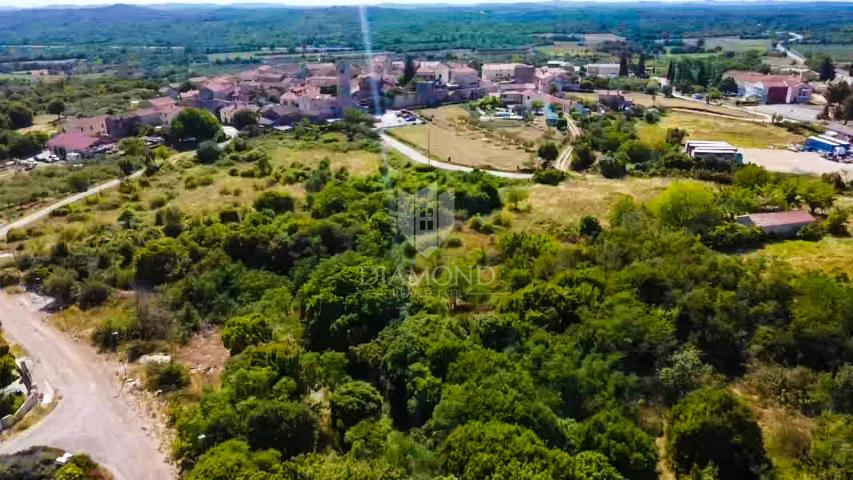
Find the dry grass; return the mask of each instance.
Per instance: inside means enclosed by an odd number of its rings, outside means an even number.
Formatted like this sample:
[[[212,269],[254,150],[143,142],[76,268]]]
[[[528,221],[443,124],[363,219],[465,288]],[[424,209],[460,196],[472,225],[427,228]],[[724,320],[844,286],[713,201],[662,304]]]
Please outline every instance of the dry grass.
[[[86,310],[82,310],[76,306],[72,306],[51,316],[50,320],[52,324],[61,330],[72,335],[76,339],[90,336],[95,327],[110,319],[122,323],[127,323],[132,315],[134,314],[130,303],[120,298],[116,298],[101,306]]]
[[[529,212],[516,214],[515,224],[520,227],[534,227],[538,225],[565,225],[576,222],[585,215],[593,215],[599,218],[603,224],[607,224],[609,212],[614,203],[624,196],[629,196],[640,202],[647,202],[665,189],[674,180],[665,178],[628,178],[621,180],[611,180],[598,176],[589,175],[570,179],[557,186],[537,185],[531,187],[528,201],[532,208]]]
[[[723,118],[710,115],[696,114],[677,111],[671,111],[661,119],[660,123],[653,125],[642,123],[638,124],[638,134],[641,139],[652,145],[661,145],[665,142],[666,130],[675,127],[686,130],[689,134],[688,140],[714,140],[725,141],[742,148],[758,148],[779,147],[801,141],[802,137],[791,133],[783,128],[765,123],[755,123],[727,118]]]
[[[530,161],[532,154],[516,147],[510,147],[498,141],[491,140],[478,131],[462,131],[438,126],[416,125],[389,130],[388,133],[401,140],[416,147],[424,152],[428,151],[432,157],[451,162],[479,168],[515,171]]]
[[[19,130],[20,133],[39,132],[37,131],[43,132],[49,135],[52,135],[58,132],[58,130],[55,123],[57,119],[57,115],[48,114],[34,115],[33,121],[33,125]]]

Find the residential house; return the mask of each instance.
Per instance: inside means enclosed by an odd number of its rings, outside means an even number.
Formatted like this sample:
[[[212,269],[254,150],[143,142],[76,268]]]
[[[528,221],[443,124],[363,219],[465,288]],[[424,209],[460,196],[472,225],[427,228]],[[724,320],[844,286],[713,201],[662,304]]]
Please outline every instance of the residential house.
[[[587,76],[594,77],[612,78],[619,76],[620,64],[612,64],[595,63],[585,65]]]
[[[450,68],[446,63],[435,61],[423,61],[418,63],[418,66],[414,77],[418,80],[444,83],[448,83],[450,78]]]
[[[101,115],[93,117],[84,117],[68,119],[63,126],[64,133],[77,133],[90,136],[90,137],[111,136],[110,129],[107,127],[110,122],[110,117],[105,115]]]
[[[807,225],[814,223],[816,219],[806,211],[802,210],[767,213],[759,213],[740,216],[735,220],[742,225],[758,227],[765,233],[785,237],[795,236],[801,228]]]
[[[767,75],[756,72],[746,71],[728,71],[723,74],[723,78],[732,78],[738,86],[738,95],[742,97],[757,97],[761,103],[776,104],[809,103],[814,87],[803,79],[801,75]]]
[[[473,88],[478,88],[480,85],[479,73],[473,68],[463,65],[454,66],[449,69],[448,78],[448,82],[456,85],[460,88],[466,89]]]
[[[274,126],[291,124],[296,122],[303,117],[300,113],[298,107],[291,105],[283,105],[271,104],[265,106],[260,109],[260,114],[259,123],[263,126]]]
[[[486,64],[482,65],[481,74],[481,78],[493,82],[509,82],[515,80],[515,68],[517,64],[513,63],[494,63],[492,64]]]
[[[51,152],[64,158],[69,154],[78,154],[84,157],[88,157],[94,152],[95,148],[109,142],[103,137],[92,136],[76,132],[69,133],[61,133],[48,140],[46,146]]]

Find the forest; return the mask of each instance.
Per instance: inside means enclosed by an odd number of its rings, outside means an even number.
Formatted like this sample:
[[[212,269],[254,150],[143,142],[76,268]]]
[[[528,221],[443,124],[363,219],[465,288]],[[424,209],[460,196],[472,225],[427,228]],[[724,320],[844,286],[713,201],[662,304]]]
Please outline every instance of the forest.
[[[782,5],[724,5],[694,4],[672,5],[619,5],[613,4],[544,6],[533,4],[474,6],[408,7],[397,6],[369,7],[366,12],[374,49],[386,49],[399,52],[449,48],[475,49],[528,46],[547,41],[536,34],[572,34],[606,32],[622,35],[635,40],[660,38],[662,34],[694,37],[729,35],[755,36],[780,31],[806,31],[809,36],[807,41],[845,43],[853,40],[847,26],[853,19],[850,8],[838,3],[814,3],[795,9]],[[272,46],[279,47],[324,46],[364,48],[358,9],[353,7],[293,8],[186,7],[148,8],[125,5],[116,5],[85,9],[61,8],[0,11],[0,44],[138,46],[183,46],[206,52],[252,50]]]
[[[92,341],[103,350],[118,346],[131,360],[165,342],[184,342],[195,333],[216,325],[230,354],[219,385],[207,387],[198,397],[187,392],[191,373],[177,361],[148,367],[146,384],[170,398],[175,456],[188,480],[272,479],[655,479],[663,467],[688,479],[844,478],[853,468],[848,449],[853,439],[853,286],[847,277],[795,270],[783,263],[725,253],[706,237],[713,228],[725,226],[731,214],[766,200],[795,208],[815,189],[825,193],[817,211],[828,212],[836,194],[830,182],[772,175],[757,167],[735,171],[728,187],[687,179],[675,182],[650,203],[621,198],[606,218],[588,217],[559,229],[514,227],[505,213],[519,207],[518,184],[483,174],[438,171],[388,156],[379,170],[359,176],[325,162],[274,169],[260,143],[267,137],[306,149],[322,145],[347,151],[378,150],[375,134],[355,114],[331,126],[298,125],[288,137],[273,133],[234,142],[223,151],[197,154],[195,161],[254,176],[266,186],[251,204],[218,205],[205,214],[189,215],[167,200],[147,207],[134,201],[134,192],[176,165],[150,161],[147,176],[122,184],[123,206],[116,223],[104,223],[76,237],[60,237],[40,248],[25,248],[28,232],[20,232],[15,268],[4,271],[3,282],[45,291],[61,306],[92,310],[121,291],[134,290],[132,316],[106,319],[92,334]],[[455,202],[453,232],[442,247],[427,257],[401,233],[393,211],[399,194],[425,188],[450,194]],[[632,165],[649,161],[632,140],[630,119],[608,117],[588,126],[587,148],[608,152]],[[814,430],[762,432],[751,396],[813,423]],[[490,280],[450,274],[452,269],[474,267],[496,272]],[[721,210],[716,198],[732,193],[731,211]],[[365,276],[378,270],[416,272],[410,275]],[[305,191],[305,198],[290,193],[295,186]]]

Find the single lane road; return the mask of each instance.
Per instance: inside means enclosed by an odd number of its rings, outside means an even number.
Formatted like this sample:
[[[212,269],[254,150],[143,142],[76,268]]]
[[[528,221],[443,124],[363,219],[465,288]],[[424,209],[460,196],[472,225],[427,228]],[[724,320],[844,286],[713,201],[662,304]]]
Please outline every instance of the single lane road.
[[[177,478],[174,469],[167,461],[167,456],[158,450],[157,440],[145,432],[154,430],[145,426],[145,421],[134,409],[138,407],[129,393],[120,390],[119,377],[121,366],[100,356],[88,343],[74,341],[45,321],[45,314],[40,310],[39,297],[30,294],[12,295],[0,291],[0,319],[4,333],[11,341],[20,345],[28,352],[34,382],[42,389],[47,381],[56,391],[58,403],[54,410],[38,423],[8,439],[0,439],[0,454],[9,454],[37,445],[51,446],[75,453],[85,453],[109,470],[117,480],[167,480]]]

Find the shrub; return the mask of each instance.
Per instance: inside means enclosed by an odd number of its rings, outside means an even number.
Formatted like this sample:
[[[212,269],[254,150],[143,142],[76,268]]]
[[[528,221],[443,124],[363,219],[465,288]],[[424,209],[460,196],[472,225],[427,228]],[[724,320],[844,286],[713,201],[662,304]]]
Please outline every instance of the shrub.
[[[594,238],[598,236],[602,229],[600,223],[596,217],[590,215],[586,215],[581,218],[579,226],[579,233],[582,235]]]
[[[209,164],[214,163],[220,159],[223,153],[216,142],[212,141],[205,141],[200,144],[196,154],[197,159],[200,163]]]
[[[21,277],[20,271],[16,269],[12,268],[7,268],[0,271],[0,288],[4,288],[9,286],[18,285],[20,281]]]
[[[571,163],[571,169],[577,171],[582,171],[591,167],[595,161],[595,155],[590,145],[583,143],[579,143],[573,148]]]
[[[76,292],[76,274],[70,270],[60,269],[55,269],[44,281],[44,290],[47,295],[52,297],[61,305],[68,305],[72,303]]]
[[[542,170],[537,170],[533,176],[533,181],[537,183],[555,186],[567,178],[566,172],[556,169],[544,169]]]
[[[162,363],[151,362],[146,367],[146,388],[153,391],[158,390],[167,392],[177,390],[188,386],[190,382],[190,376],[187,367],[177,362],[172,361],[168,362]]]
[[[295,202],[292,196],[285,192],[273,191],[267,191],[260,194],[254,202],[254,208],[260,211],[268,209],[276,213],[290,212],[294,210]]]
[[[803,226],[797,233],[797,238],[802,240],[813,241],[817,241],[821,239],[824,235],[824,231],[822,226],[816,222]]]
[[[701,239],[704,244],[717,250],[724,251],[733,251],[739,249],[758,246],[762,241],[764,236],[762,231],[756,227],[748,227],[735,222],[729,222],[713,227],[702,235]]]
[[[233,356],[241,352],[251,345],[267,342],[272,340],[272,328],[266,319],[259,314],[250,314],[231,318],[226,322],[222,331],[222,336],[223,344],[227,347]]]
[[[461,239],[461,238],[453,236],[448,238],[445,243],[445,246],[449,248],[456,248],[461,247],[463,243]]]
[[[7,242],[16,242],[24,240],[27,238],[27,232],[25,229],[17,228],[12,228],[7,231],[6,238]]]
[[[598,165],[601,175],[608,179],[622,178],[628,173],[624,162],[617,158],[608,156],[599,160]]]
[[[732,393],[723,389],[701,389],[690,394],[680,401],[671,411],[671,427],[667,439],[667,450],[678,473],[688,473],[696,466],[704,468],[711,464],[715,465],[719,468],[720,478],[759,479],[761,472],[766,471],[769,466],[765,453],[760,429],[751,411]]]
[[[80,307],[85,309],[97,306],[102,304],[109,298],[110,290],[108,286],[102,282],[95,280],[89,280],[84,282],[77,297],[77,301]]]
[[[83,172],[76,172],[69,176],[68,180],[70,188],[75,192],[82,192],[86,191],[89,187],[90,181],[87,175]]]
[[[826,232],[832,235],[841,237],[850,235],[849,234],[847,226],[848,216],[848,211],[837,207],[831,210],[825,221],[824,225]]]

